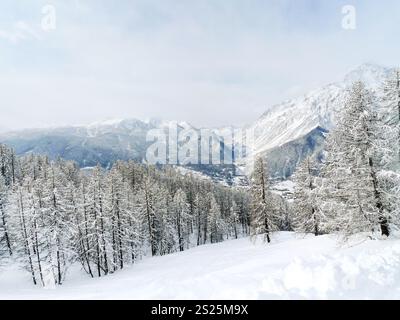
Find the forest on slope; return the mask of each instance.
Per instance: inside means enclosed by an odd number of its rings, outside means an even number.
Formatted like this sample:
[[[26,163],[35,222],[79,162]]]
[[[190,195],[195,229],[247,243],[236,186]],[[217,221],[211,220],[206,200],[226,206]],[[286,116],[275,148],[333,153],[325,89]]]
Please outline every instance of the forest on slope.
[[[302,233],[311,233],[317,236],[325,234],[339,234],[344,241],[359,233],[374,240],[393,236],[400,224],[400,72],[396,71],[384,85],[384,96],[377,96],[360,82],[356,82],[348,92],[337,127],[328,134],[325,155],[321,162],[308,158],[301,164],[295,174],[294,202],[289,201],[271,191],[267,159],[260,157],[256,159],[249,188],[226,187],[188,174],[183,175],[170,166],[158,167],[129,162],[117,161],[109,171],[98,166],[92,170],[80,170],[74,162],[62,160],[50,161],[46,156],[36,155],[17,157],[11,148],[1,145],[0,150],[0,263],[20,262],[30,274],[33,283],[45,286],[50,283],[61,285],[67,278],[67,270],[78,262],[90,277],[101,277],[133,264],[144,256],[164,255],[192,247],[247,235],[263,235],[266,243],[270,243],[272,232],[290,230]]]

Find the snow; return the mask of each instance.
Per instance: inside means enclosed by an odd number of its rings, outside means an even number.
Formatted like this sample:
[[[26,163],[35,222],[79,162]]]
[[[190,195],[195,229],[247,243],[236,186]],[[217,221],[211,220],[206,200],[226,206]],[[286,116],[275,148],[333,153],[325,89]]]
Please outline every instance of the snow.
[[[286,180],[282,181],[277,182],[279,183],[274,184],[272,188],[275,192],[280,194],[284,192],[291,192],[293,193],[295,189],[295,184],[293,181],[289,180]]]
[[[94,122],[86,126],[88,127],[92,127],[107,126],[116,126],[120,124],[120,123],[125,120],[120,118],[117,118],[113,119],[106,119],[108,120]]]
[[[0,299],[234,299],[400,299],[400,239],[354,241],[349,244],[342,244],[333,236],[302,236],[287,232],[281,232],[274,235],[272,244],[268,245],[258,241],[254,243],[248,238],[223,242],[219,244],[201,246],[190,250],[161,257],[147,258],[133,266],[106,277],[93,279],[89,278],[76,266],[62,287],[48,289],[36,288],[29,284],[29,273],[4,265],[0,274]]]

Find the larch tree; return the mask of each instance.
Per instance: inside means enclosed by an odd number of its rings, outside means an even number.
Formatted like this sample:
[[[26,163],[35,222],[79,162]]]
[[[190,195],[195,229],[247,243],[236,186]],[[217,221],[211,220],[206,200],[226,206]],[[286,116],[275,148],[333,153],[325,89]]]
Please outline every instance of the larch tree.
[[[188,222],[190,218],[189,211],[190,213],[190,206],[187,202],[186,195],[183,190],[179,189],[176,193],[173,199],[173,204],[172,208],[174,217],[176,224],[177,235],[179,248],[179,251],[184,251],[186,245],[190,245],[187,243],[189,231],[187,225],[188,227]]]
[[[216,200],[214,196],[211,196],[210,209],[208,217],[208,224],[207,222],[208,228],[209,238],[211,243],[215,243],[223,241],[223,237],[227,232],[227,226],[226,222],[222,219],[220,206],[219,205]]]
[[[383,123],[382,123],[385,127],[387,141],[389,146],[391,147],[395,154],[395,157],[391,157],[392,167],[398,171],[400,170],[400,69],[395,69],[389,76],[387,80],[383,83],[383,94],[380,102],[382,111]]]
[[[318,191],[316,183],[317,177],[317,164],[315,160],[309,156],[301,164],[297,169],[294,175],[294,180],[295,184],[293,213],[294,215],[293,220],[294,227],[296,231],[304,233],[312,233],[316,236],[320,235],[322,231],[321,228],[321,212],[319,209],[317,201],[318,197]]]
[[[114,272],[139,259],[145,254],[162,255],[187,249],[196,244],[220,242],[232,235],[237,236],[239,231],[237,226],[243,224],[243,233],[247,233],[249,200],[247,192],[219,185],[191,175],[183,175],[172,167],[157,167],[128,162],[117,161],[109,170],[98,166],[83,171],[73,162],[60,159],[51,160],[46,156],[30,155],[15,158],[11,149],[1,145],[0,152],[0,258],[8,258],[12,252],[12,258],[21,263],[31,275],[34,284],[45,286],[64,284],[69,267],[77,261],[90,277],[100,277]]]
[[[270,189],[269,180],[269,175],[266,161],[263,157],[258,157],[255,162],[253,172],[251,178],[251,196],[252,200],[251,207],[251,231],[252,237],[263,233],[264,237],[264,240],[269,243],[271,242],[271,233],[277,229],[275,222],[275,207]]]
[[[334,218],[334,229],[340,230],[347,236],[358,232],[373,231],[379,228],[382,235],[388,236],[390,232],[388,212],[383,195],[383,190],[379,180],[380,167],[377,155],[380,151],[375,148],[379,145],[377,135],[380,124],[377,114],[374,96],[366,89],[363,83],[358,82],[353,85],[346,101],[344,110],[336,129],[331,134],[327,143],[328,154],[326,163],[323,169],[324,186],[325,190],[321,193],[323,197],[324,207],[328,215]]]
[[[8,222],[9,215],[7,210],[8,194],[8,189],[5,183],[4,177],[0,174],[0,258],[3,256],[3,252],[6,251],[10,257],[12,256],[12,252],[11,237]]]

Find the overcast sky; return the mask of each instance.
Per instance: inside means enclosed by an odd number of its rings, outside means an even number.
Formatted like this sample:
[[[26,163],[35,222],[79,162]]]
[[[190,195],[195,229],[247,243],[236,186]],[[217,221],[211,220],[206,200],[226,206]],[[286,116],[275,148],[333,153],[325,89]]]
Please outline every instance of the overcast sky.
[[[0,0],[0,128],[13,129],[86,123],[114,118],[158,118],[188,121],[198,126],[239,125],[253,121],[270,106],[320,85],[341,79],[346,72],[366,61],[392,66],[399,64],[400,1],[352,0],[150,0],[58,0]],[[354,5],[357,10],[357,28],[353,30],[342,29],[342,7],[348,4]],[[42,10],[45,4],[52,4],[56,10],[56,29],[44,31],[41,25],[45,15]]]

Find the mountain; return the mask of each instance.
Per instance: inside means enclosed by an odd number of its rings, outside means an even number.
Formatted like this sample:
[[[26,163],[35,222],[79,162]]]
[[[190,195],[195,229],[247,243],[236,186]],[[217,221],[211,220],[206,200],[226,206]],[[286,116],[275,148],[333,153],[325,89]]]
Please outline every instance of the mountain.
[[[162,121],[157,120],[143,121],[135,119],[114,119],[90,124],[86,126],[73,126],[57,128],[25,130],[0,134],[0,142],[13,147],[18,155],[39,154],[46,154],[52,159],[59,157],[77,162],[81,168],[90,168],[98,164],[109,169],[115,161],[120,160],[141,162],[145,159],[147,148],[155,142],[146,140],[147,135],[150,130],[157,129],[168,135],[168,127],[177,125],[178,131],[187,129],[199,130],[186,122]],[[196,172],[202,176],[211,178],[215,181],[231,185],[235,183],[245,184],[245,179],[235,177],[235,168],[231,165],[214,166],[210,165],[187,165],[186,168],[192,172]],[[214,133],[213,138],[219,139]]]
[[[94,166],[98,163],[105,167],[109,167],[114,162],[119,159],[124,160],[134,159],[135,160],[141,160],[147,147],[146,138],[147,131],[155,127],[153,123],[136,120],[121,120],[119,121],[108,121],[101,123],[95,123],[87,126],[65,127],[59,128],[26,130],[8,133],[0,135],[0,141],[13,147],[18,155],[24,155],[32,153],[37,154],[45,154],[53,159],[59,156],[68,160],[74,160],[82,167],[89,167]]]
[[[324,134],[335,126],[336,118],[343,106],[347,91],[355,81],[361,80],[372,90],[379,93],[381,83],[388,77],[392,69],[372,64],[364,64],[345,75],[343,81],[329,84],[297,98],[286,101],[272,107],[261,116],[255,123],[247,128],[253,130],[255,138],[252,147],[253,156],[260,155],[268,157],[274,177],[286,179],[293,173],[295,168],[306,156],[315,152],[321,152],[324,142]]]
[[[200,165],[187,167],[188,169],[197,171],[218,181],[232,184],[239,180],[243,183],[244,179],[236,179],[240,172],[251,173],[246,169],[257,154],[268,157],[273,177],[279,179],[285,179],[291,176],[297,166],[307,155],[322,152],[326,132],[334,127],[336,120],[336,116],[341,109],[348,89],[355,80],[363,80],[367,86],[379,93],[379,86],[392,69],[372,64],[364,64],[347,74],[341,82],[332,83],[301,96],[270,107],[259,119],[252,124],[242,129],[254,131],[254,141],[247,146],[252,151],[249,156],[236,166],[229,165],[221,166]],[[53,159],[59,156],[69,160],[74,160],[82,167],[92,167],[98,163],[105,167],[110,167],[117,159],[142,161],[151,142],[146,142],[146,136],[149,130],[158,128],[166,132],[171,122],[165,121],[144,121],[133,119],[120,119],[94,123],[86,126],[74,126],[58,128],[26,130],[8,133],[0,133],[0,142],[12,146],[19,156],[32,153],[46,154]],[[180,129],[193,129],[200,131],[186,122],[181,122],[177,124]]]
[[[380,84],[389,74],[391,69],[370,64],[365,64],[345,75],[344,81],[327,85],[299,97],[274,106],[266,112],[249,128],[255,131],[256,138],[254,148],[256,154],[277,147],[306,135],[317,127],[321,127],[325,129],[330,130],[335,124],[336,116],[342,107],[346,92],[354,81],[361,80],[370,88],[374,90],[378,90]]]
[[[290,177],[294,172],[298,164],[310,154],[316,154],[317,158],[322,159],[322,153],[327,130],[318,126],[306,135],[284,144],[266,151],[266,157],[269,162],[270,171],[273,177],[279,178],[277,177],[285,178]]]

